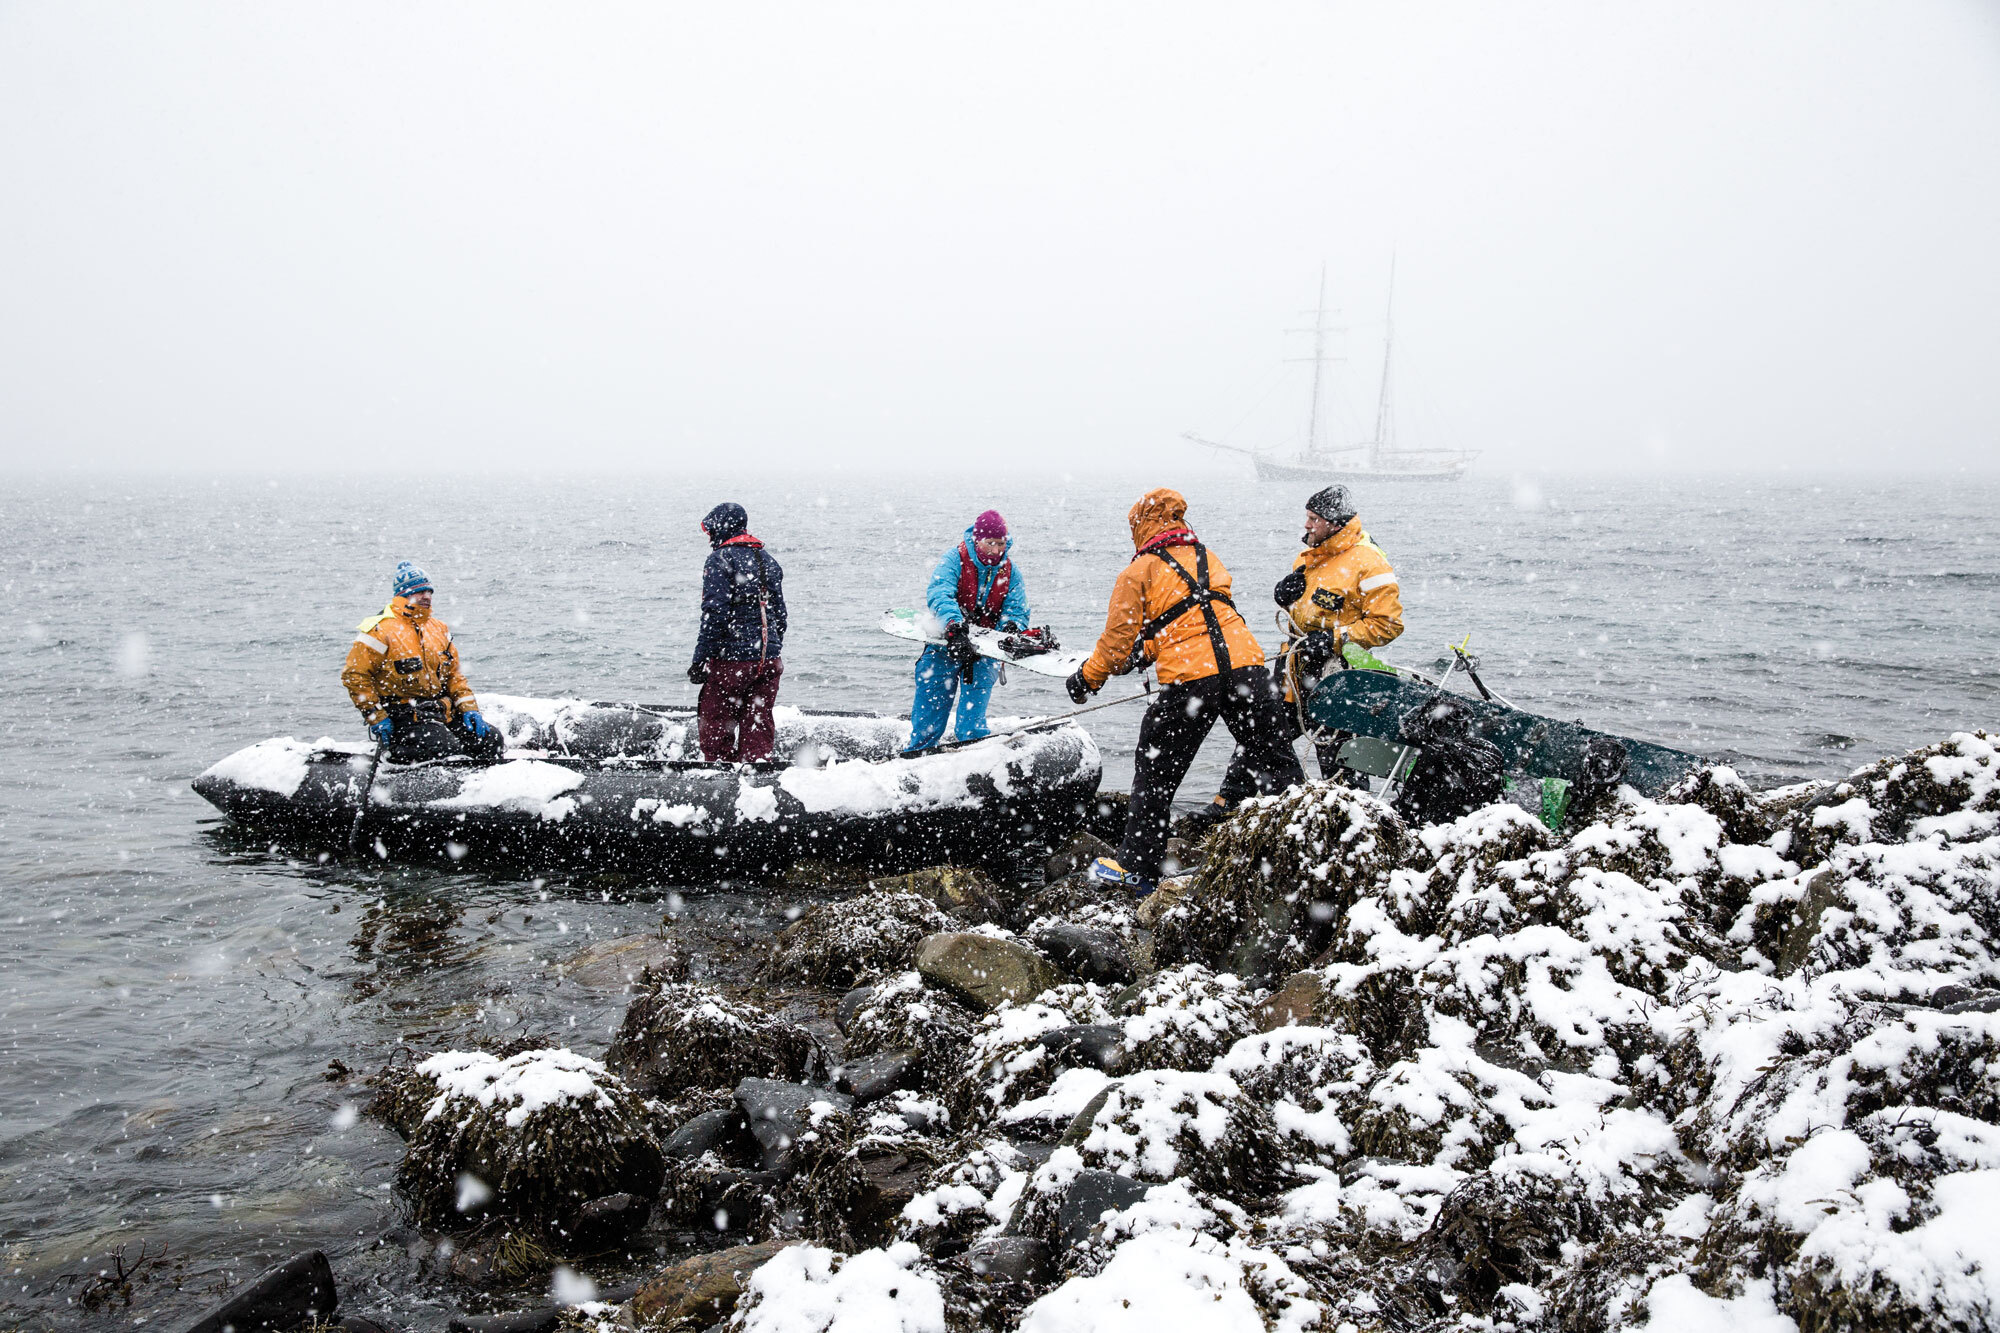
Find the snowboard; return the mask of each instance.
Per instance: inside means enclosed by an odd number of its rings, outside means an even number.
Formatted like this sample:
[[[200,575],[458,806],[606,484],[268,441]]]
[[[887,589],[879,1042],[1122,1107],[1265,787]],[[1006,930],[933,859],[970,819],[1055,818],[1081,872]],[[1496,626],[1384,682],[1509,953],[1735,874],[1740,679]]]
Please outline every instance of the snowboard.
[[[1035,674],[1061,679],[1075,673],[1089,654],[1062,651],[1024,652],[1009,644],[1019,636],[994,629],[974,626],[969,629],[969,640],[980,655]],[[884,613],[880,627],[884,632],[896,637],[924,644],[943,644],[943,625],[928,610],[892,609]]]
[[[1578,723],[1557,721],[1495,702],[1453,693],[1453,702],[1469,716],[1474,732],[1503,752],[1508,771],[1538,778],[1558,778],[1573,786],[1588,780],[1584,758],[1595,742],[1607,742],[1625,753],[1625,770],[1620,780],[1653,797],[1703,764],[1698,757],[1652,743],[1594,731]],[[1385,742],[1400,752],[1399,724],[1405,716],[1426,706],[1436,693],[1435,685],[1400,674],[1368,670],[1345,670],[1329,674],[1307,700],[1305,713],[1318,726]],[[1357,772],[1382,768],[1388,752],[1374,746],[1356,747]]]

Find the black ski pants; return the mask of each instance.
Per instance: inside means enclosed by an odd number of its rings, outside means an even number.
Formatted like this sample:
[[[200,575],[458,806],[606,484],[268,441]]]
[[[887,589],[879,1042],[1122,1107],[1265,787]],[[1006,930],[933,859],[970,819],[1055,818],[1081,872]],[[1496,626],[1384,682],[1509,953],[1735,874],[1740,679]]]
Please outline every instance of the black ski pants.
[[[1257,776],[1246,763],[1244,753],[1239,750],[1228,766],[1217,794],[1226,806],[1232,808],[1245,798],[1261,793]],[[1321,778],[1365,787],[1365,780],[1351,774],[1338,764],[1338,749],[1351,733],[1336,732],[1323,742],[1315,742],[1314,749]],[[1282,702],[1281,706],[1284,731],[1289,745],[1303,735],[1292,703]]]
[[[1118,862],[1127,872],[1151,880],[1158,878],[1172,821],[1172,800],[1194,757],[1217,719],[1222,720],[1238,746],[1231,764],[1242,763],[1256,792],[1269,794],[1305,780],[1287,732],[1283,700],[1264,665],[1255,665],[1192,681],[1171,683],[1148,709],[1140,725],[1131,798]]]
[[[498,760],[503,756],[504,742],[498,730],[489,726],[486,737],[475,736],[460,715],[446,723],[441,705],[426,702],[413,705],[406,703],[391,703],[386,706],[392,725],[385,756],[392,763],[408,764],[465,754],[477,759]]]

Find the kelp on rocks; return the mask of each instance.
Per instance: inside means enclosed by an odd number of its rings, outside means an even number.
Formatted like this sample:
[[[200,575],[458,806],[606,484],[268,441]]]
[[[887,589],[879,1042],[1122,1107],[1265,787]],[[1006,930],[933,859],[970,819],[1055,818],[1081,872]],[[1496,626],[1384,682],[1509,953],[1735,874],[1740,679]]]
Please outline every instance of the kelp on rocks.
[[[1102,921],[1144,958],[1142,922],[1156,919],[1155,956],[1169,963],[1119,992],[1074,983],[999,1001],[978,1016],[914,972],[889,972],[844,1014],[849,1062],[886,1051],[918,1054],[921,1086],[824,1118],[789,1180],[761,1182],[756,1227],[862,1252],[812,1279],[815,1293],[850,1271],[939,1293],[952,1330],[1165,1321],[1195,1307],[1246,1327],[1607,1329],[1700,1307],[1715,1319],[1785,1315],[1807,1329],[1962,1330],[2000,1323],[2000,1257],[1982,1220],[2000,1178],[2000,761],[1988,736],[1967,734],[1830,783],[1756,794],[1727,768],[1701,770],[1659,800],[1615,790],[1564,836],[1508,804],[1416,829],[1371,796],[1318,783],[1246,807],[1215,831],[1190,895],[1155,918],[1072,882],[1028,900],[1030,914]],[[1019,1261],[1000,1277],[976,1268],[997,1255]],[[778,1318],[776,1288],[754,1307]]]
[[[831,986],[856,986],[910,967],[916,943],[926,935],[950,928],[950,918],[930,899],[908,892],[869,892],[841,901],[811,905],[779,936],[765,965],[765,974],[773,980]]]
[[[698,985],[657,981],[648,974],[642,977],[643,992],[628,1008],[622,1025],[606,1055],[606,1062],[649,1097],[677,1099],[694,1090],[732,1087],[745,1076],[794,1080],[824,1066],[824,1058],[815,1039],[801,1028]]]
[[[1334,782],[1309,782],[1278,796],[1250,800],[1228,821],[1213,831],[1204,844],[1205,860],[1184,900],[1166,912],[1159,922],[1154,957],[1163,964],[1197,962],[1247,978],[1274,978],[1301,967],[1321,951],[1337,922],[1359,895],[1380,891],[1392,871],[1418,851],[1400,816],[1378,798]]]
[[[512,1219],[532,1235],[557,1236],[582,1203],[622,1191],[650,1199],[660,1188],[664,1163],[641,1099],[597,1061],[560,1049],[539,1049],[500,1058],[485,1052],[446,1052],[381,1076],[388,1097],[384,1110],[407,1135],[408,1148],[395,1178],[421,1225],[444,1228],[490,1216]]]

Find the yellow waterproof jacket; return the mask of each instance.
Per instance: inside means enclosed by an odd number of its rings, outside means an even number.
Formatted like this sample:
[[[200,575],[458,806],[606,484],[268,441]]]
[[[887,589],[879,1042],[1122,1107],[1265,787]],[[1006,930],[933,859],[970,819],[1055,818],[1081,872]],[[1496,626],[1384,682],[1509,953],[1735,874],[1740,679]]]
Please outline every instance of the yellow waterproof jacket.
[[[1397,576],[1384,552],[1370,540],[1357,517],[1319,544],[1305,549],[1296,556],[1293,568],[1306,576],[1306,592],[1287,609],[1292,623],[1291,639],[1318,630],[1338,630],[1344,639],[1372,650],[1388,643],[1403,633],[1402,614]]]
[[[385,715],[387,704],[435,700],[444,703],[447,718],[478,710],[478,704],[461,667],[448,625],[398,596],[392,599],[385,611],[360,623],[340,677],[357,709],[371,725]]]
[[[1203,678],[1219,673],[1218,640],[1230,670],[1265,662],[1263,650],[1230,602],[1209,602],[1213,626],[1200,605],[1193,605],[1146,636],[1148,624],[1189,599],[1189,584],[1174,567],[1196,576],[1198,564],[1205,563],[1208,590],[1223,597],[1230,596],[1231,576],[1219,558],[1204,547],[1198,559],[1195,535],[1185,527],[1186,500],[1176,492],[1162,487],[1146,494],[1129,512],[1128,521],[1137,554],[1116,579],[1102,636],[1079,671],[1088,687],[1100,689],[1109,676],[1133,669],[1135,648],[1140,661],[1152,661],[1160,685]]]

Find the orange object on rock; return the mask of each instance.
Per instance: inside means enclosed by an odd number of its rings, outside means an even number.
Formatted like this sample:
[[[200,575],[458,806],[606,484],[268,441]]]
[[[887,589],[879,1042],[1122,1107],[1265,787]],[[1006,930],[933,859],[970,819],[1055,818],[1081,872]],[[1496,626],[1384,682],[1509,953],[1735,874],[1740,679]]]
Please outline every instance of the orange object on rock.
[[[1232,583],[1227,567],[1185,526],[1186,500],[1177,491],[1160,487],[1144,495],[1128,514],[1136,554],[1114,584],[1105,626],[1093,652],[1080,669],[1085,685],[1098,690],[1109,677],[1152,663],[1160,685],[1201,679],[1221,672],[1265,663],[1264,652],[1230,598]]]

